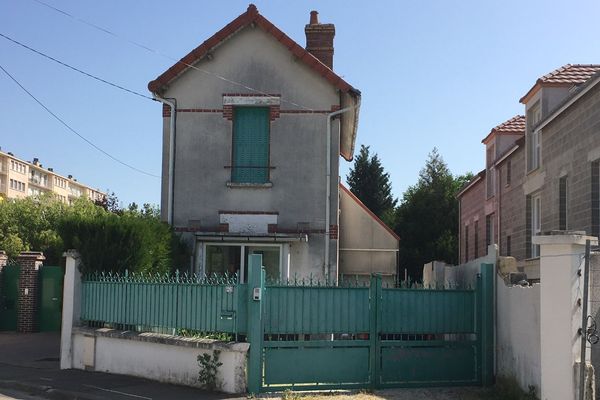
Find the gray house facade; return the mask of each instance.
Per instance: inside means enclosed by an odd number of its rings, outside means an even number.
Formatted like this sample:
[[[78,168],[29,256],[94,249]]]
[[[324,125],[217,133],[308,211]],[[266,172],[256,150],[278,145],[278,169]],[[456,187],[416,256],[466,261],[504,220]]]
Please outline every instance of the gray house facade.
[[[194,251],[193,271],[200,273],[239,273],[244,281],[247,274],[245,262],[249,254],[262,254],[267,276],[272,279],[317,278],[337,279],[339,275],[339,225],[340,213],[338,180],[340,156],[347,161],[352,160],[357,129],[361,93],[333,71],[333,40],[336,28],[331,24],[319,24],[316,11],[311,12],[310,22],[305,28],[307,45],[304,49],[260,14],[253,4],[246,11],[149,84],[150,91],[163,103],[162,217],[188,240]]]
[[[532,236],[556,230],[578,230],[598,237],[600,232],[600,65],[568,64],[538,79],[528,92],[519,100],[525,107],[524,124],[521,135],[511,137],[511,143],[504,147],[505,151],[490,161],[490,135],[484,142],[488,151],[488,164],[484,178],[488,189],[486,196],[472,202],[474,207],[486,208],[486,214],[497,214],[497,235],[491,243],[498,243],[500,255],[516,257],[519,266],[533,279],[539,277],[539,247],[532,243]],[[471,210],[461,210],[461,217]],[[469,239],[461,236],[461,243]],[[489,187],[496,187],[490,194]],[[492,197],[494,205],[490,206]]]

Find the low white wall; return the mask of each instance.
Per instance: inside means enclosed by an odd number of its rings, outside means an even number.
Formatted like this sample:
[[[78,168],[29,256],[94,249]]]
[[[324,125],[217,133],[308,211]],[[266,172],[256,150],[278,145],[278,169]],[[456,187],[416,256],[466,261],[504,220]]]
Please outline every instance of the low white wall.
[[[496,275],[497,285],[497,376],[515,377],[521,388],[527,392],[530,385],[535,386],[537,393],[541,393],[541,381],[540,312],[541,288],[539,283],[529,287],[513,286],[507,286],[501,276]]]
[[[135,376],[164,382],[197,387],[201,387],[198,378],[199,368],[196,356],[206,353],[212,355],[214,350],[221,351],[219,361],[224,364],[219,367],[217,377],[217,390],[228,393],[246,393],[246,357],[249,346],[247,343],[227,343],[204,339],[178,338],[173,336],[148,333],[121,332],[108,329],[98,329],[74,328],[72,340],[72,368]]]

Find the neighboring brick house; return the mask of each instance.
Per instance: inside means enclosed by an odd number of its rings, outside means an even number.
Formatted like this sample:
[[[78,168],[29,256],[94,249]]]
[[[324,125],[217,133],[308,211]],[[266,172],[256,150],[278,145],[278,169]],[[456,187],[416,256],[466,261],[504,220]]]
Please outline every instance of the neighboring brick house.
[[[459,232],[460,241],[459,258],[462,263],[486,254],[488,245],[498,242],[499,231],[503,225],[501,211],[506,208],[501,203],[502,196],[510,187],[506,188],[506,176],[502,177],[499,171],[500,164],[512,155],[516,141],[523,137],[525,120],[523,116],[518,115],[493,128],[490,132],[482,141],[486,146],[486,169],[482,171],[458,193],[460,221]],[[512,161],[507,161],[508,168],[512,170]]]
[[[519,117],[519,134],[509,135],[510,140],[502,145],[503,153],[490,149],[494,144],[493,135],[485,137],[487,172],[481,179],[486,181],[486,194],[479,193],[479,203],[469,193],[469,185],[460,192],[458,198],[461,203],[460,222],[462,228],[465,219],[482,208],[486,216],[497,213],[496,221],[499,225],[494,241],[499,247],[500,254],[514,256],[524,268],[530,265],[526,260],[535,260],[539,255],[539,247],[532,244],[532,236],[554,230],[580,230],[596,236],[600,234],[600,65],[568,64],[540,78],[520,101],[525,105],[525,117]],[[468,239],[461,229],[461,249]],[[496,187],[492,202],[489,191],[490,187]],[[495,159],[490,164],[490,154],[495,154]],[[473,257],[461,257],[462,262]]]
[[[340,156],[349,161],[353,159],[361,93],[333,71],[335,25],[319,23],[317,11],[311,12],[310,23],[305,26],[307,48],[299,45],[258,12],[253,4],[246,11],[187,55],[148,85],[155,98],[163,102],[163,153],[161,206],[162,218],[174,226],[193,247],[194,259],[192,270],[199,273],[239,272],[244,281],[248,254],[262,254],[268,278],[337,278],[348,267],[338,263],[345,230],[360,231],[363,227],[354,223],[362,218],[340,218],[346,213],[360,213],[360,207],[340,208],[339,166]],[[391,244],[370,243],[365,236],[364,247],[354,242],[352,251],[392,251],[388,258],[396,259],[397,239],[392,236]],[[372,271],[396,275],[396,262],[360,268],[356,265],[349,268],[355,274]]]

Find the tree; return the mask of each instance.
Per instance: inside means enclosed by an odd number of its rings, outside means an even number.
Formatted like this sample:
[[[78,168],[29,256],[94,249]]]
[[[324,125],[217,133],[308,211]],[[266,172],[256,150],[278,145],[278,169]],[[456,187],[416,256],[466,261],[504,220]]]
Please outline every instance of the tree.
[[[393,197],[391,193],[391,186],[389,174],[385,172],[377,153],[371,156],[369,150],[369,146],[361,145],[360,154],[356,157],[354,165],[351,169],[347,177],[347,181],[351,192],[359,198],[364,203],[366,207],[385,222],[389,224],[392,220],[393,212],[397,202]]]
[[[457,263],[458,245],[458,203],[455,197],[463,184],[472,178],[472,174],[455,177],[451,174],[446,164],[435,147],[428,157],[426,164],[419,174],[418,182],[406,190],[400,205],[397,209],[395,230],[401,238],[400,245],[400,265],[402,269],[407,268],[411,279],[421,280],[423,264],[434,260],[438,260],[453,264]]]

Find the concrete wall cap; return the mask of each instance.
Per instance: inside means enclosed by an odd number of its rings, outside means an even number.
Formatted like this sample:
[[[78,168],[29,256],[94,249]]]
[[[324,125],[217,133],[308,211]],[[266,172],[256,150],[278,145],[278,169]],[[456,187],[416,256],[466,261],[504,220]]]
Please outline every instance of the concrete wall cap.
[[[78,251],[74,249],[70,249],[64,252],[63,253],[63,257],[80,258],[80,255]]]
[[[97,328],[73,327],[73,334],[78,334],[86,336],[105,337],[126,340],[130,340],[162,344],[196,348],[201,348],[211,350],[218,350],[239,352],[246,353],[249,348],[249,343],[227,342],[212,339],[208,339],[188,337],[183,337],[171,335],[148,332],[141,333],[130,331],[122,331],[106,328]]]
[[[18,259],[29,258],[33,258],[39,260],[45,260],[45,257],[42,252],[28,251],[23,251],[25,252],[21,252],[17,257]]]
[[[598,238],[593,236],[589,236],[582,234],[570,233],[566,232],[568,233],[562,234],[554,233],[549,235],[545,235],[535,236],[532,237],[532,242],[537,245],[570,245],[585,245],[586,240],[590,240],[591,244],[595,246],[598,245]]]

